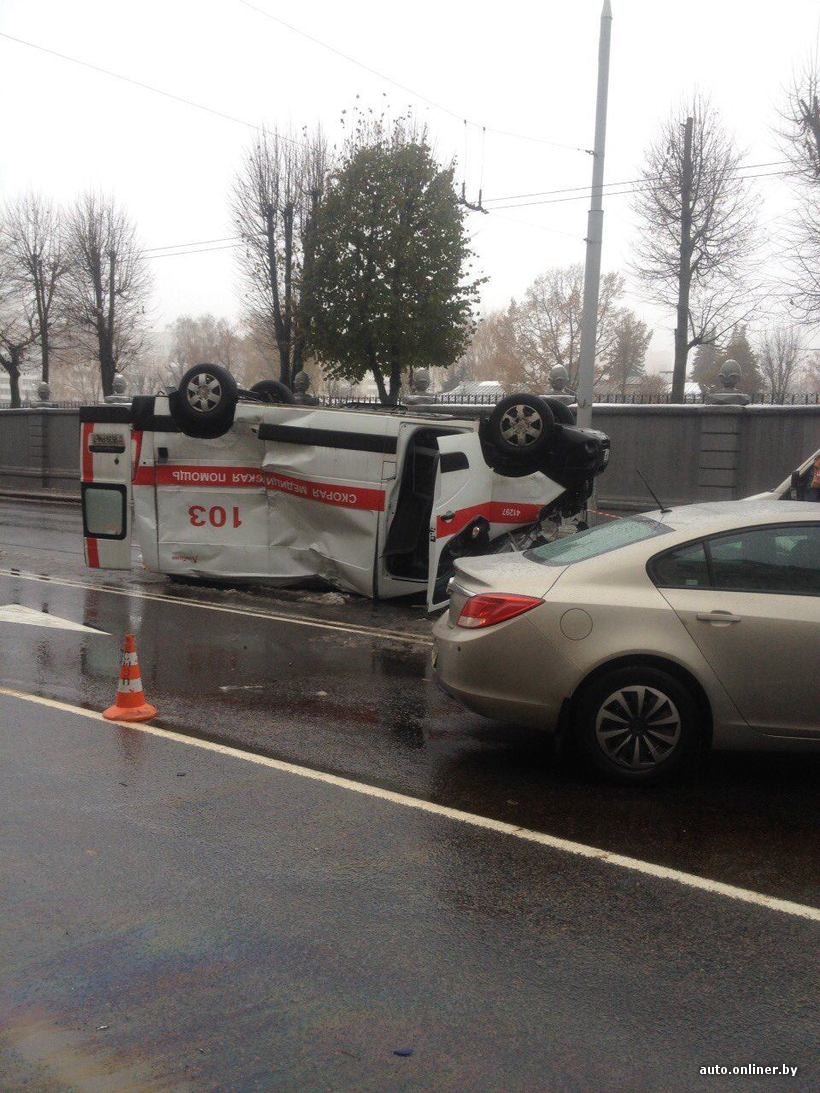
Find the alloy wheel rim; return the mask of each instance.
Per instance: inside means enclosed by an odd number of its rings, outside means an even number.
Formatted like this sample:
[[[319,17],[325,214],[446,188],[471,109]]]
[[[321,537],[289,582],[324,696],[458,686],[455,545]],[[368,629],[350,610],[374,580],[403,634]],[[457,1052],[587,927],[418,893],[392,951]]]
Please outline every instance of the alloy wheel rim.
[[[198,412],[203,413],[213,410],[222,399],[222,389],[219,381],[212,373],[204,372],[191,378],[186,387],[186,395],[189,405]]]
[[[521,447],[531,446],[539,439],[543,430],[543,423],[540,415],[533,407],[523,404],[517,404],[510,407],[503,416],[500,427],[501,436],[507,443]]]
[[[637,684],[621,688],[611,694],[600,705],[595,723],[595,736],[598,746],[606,757],[617,766],[633,771],[653,768],[669,758],[679,743],[682,730],[681,716],[675,704],[667,694],[653,687]]]

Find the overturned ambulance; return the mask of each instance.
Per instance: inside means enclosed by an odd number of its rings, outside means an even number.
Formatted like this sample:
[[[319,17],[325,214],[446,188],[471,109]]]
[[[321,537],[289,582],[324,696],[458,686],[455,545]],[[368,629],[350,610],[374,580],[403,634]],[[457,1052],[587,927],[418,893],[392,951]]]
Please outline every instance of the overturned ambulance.
[[[230,373],[219,365],[202,364],[187,371],[178,388],[166,395],[136,397],[130,405],[101,405],[81,408],[82,511],[87,565],[97,568],[130,569],[132,524],[146,569],[173,576],[219,580],[251,580],[284,585],[320,578],[340,588],[380,599],[424,593],[431,608],[446,601],[446,585],[455,557],[526,547],[551,535],[562,522],[582,520],[594,477],[606,468],[610,443],[603,433],[577,428],[566,405],[529,394],[510,395],[494,407],[331,407],[296,405],[288,388],[270,380],[241,391]]]

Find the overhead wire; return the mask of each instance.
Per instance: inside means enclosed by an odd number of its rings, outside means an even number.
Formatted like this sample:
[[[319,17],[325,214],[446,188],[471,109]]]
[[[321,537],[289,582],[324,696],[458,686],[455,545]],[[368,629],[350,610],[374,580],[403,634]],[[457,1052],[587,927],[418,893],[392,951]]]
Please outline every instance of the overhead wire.
[[[258,132],[259,125],[167,90],[37,43],[0,31],[0,37],[7,40],[149,92]],[[494,211],[568,202],[587,199],[592,186],[586,185],[485,199],[485,203],[492,202]],[[218,239],[195,241],[145,249],[145,257],[164,257],[174,253],[185,254],[205,253],[210,250],[235,249],[239,244],[231,241],[240,237],[222,237]],[[658,176],[650,176],[606,184],[606,196],[611,197],[629,195],[645,188],[636,184],[656,181]],[[246,6],[304,36],[355,64],[360,62],[250,3],[246,0],[239,0]],[[782,165],[790,161],[781,160],[757,164],[739,165],[738,170]],[[484,145],[487,131],[500,132],[492,127],[482,125],[481,177],[483,183]],[[794,172],[768,172],[764,174],[742,176],[751,179],[761,177],[782,177]],[[401,85],[397,85],[456,117],[454,112]],[[551,199],[522,202],[515,199],[524,197],[542,197]],[[374,69],[367,69],[380,78],[392,83],[397,83]],[[280,134],[283,140],[299,146],[300,141]],[[204,246],[212,243],[230,243],[224,247]],[[550,195],[576,194],[580,196],[554,197]],[[464,117],[463,125],[474,124]],[[504,205],[497,202],[514,201],[515,203]],[[555,229],[546,229],[573,237],[570,233],[560,233]],[[507,216],[506,221],[517,222]],[[632,189],[614,189],[620,186]],[[202,245],[202,249],[190,249]]]
[[[493,206],[486,211],[504,210],[588,200],[590,196],[591,187],[586,187],[585,192],[574,196],[547,198],[540,200]],[[605,191],[604,197],[614,197],[628,195],[643,192],[650,187],[646,185],[635,185],[625,189]],[[797,173],[793,171],[777,171],[739,176],[743,179],[786,177]],[[656,181],[656,179],[638,180],[639,181]]]
[[[458,121],[462,121],[478,129],[482,128],[482,123],[465,117],[464,113],[456,110],[431,98],[418,90],[400,82],[325,41],[294,25],[282,18],[247,0],[238,0],[243,6],[301,36],[331,53],[360,68],[382,81],[391,85]],[[530,141],[566,150],[590,154],[590,149],[541,137],[536,135],[517,132],[490,126],[486,126],[487,131],[514,139]]]
[[[531,229],[535,229],[567,237],[579,242],[583,242],[583,235],[581,231],[573,233],[558,229],[531,221],[522,220],[518,218],[503,215],[495,210],[486,210],[496,220],[502,220],[508,223]]]
[[[548,196],[581,191],[591,191],[592,188],[590,184],[576,186],[564,187],[551,190],[505,195],[494,198],[486,198],[484,203],[491,202],[510,201],[522,198]],[[661,176],[643,176],[627,180],[614,181],[604,184],[604,189],[660,180]],[[790,161],[786,159],[760,163],[739,165],[735,170],[740,171],[788,164]]]
[[[260,131],[261,125],[143,81],[28,40],[0,31],[1,38],[119,81],[255,131]],[[587,185],[484,199],[484,204],[490,203],[498,210],[520,208],[585,199],[591,193],[591,186]],[[360,64],[357,60],[250,3],[249,0],[238,0],[244,5],[304,36],[333,52],[337,52],[351,63]],[[615,187],[634,186],[640,183],[656,181],[659,176],[651,176],[605,184],[605,195],[610,197],[627,195],[636,192],[636,188],[615,190]],[[396,84],[411,93],[468,124],[476,125],[413,90]],[[553,195],[577,193],[580,197],[565,197],[542,201],[520,202],[516,199],[526,197],[546,197]],[[738,170],[786,164],[788,159],[757,164],[739,165]],[[794,172],[774,172],[767,175],[746,175],[747,178],[776,177]],[[280,134],[281,139],[298,147],[304,142]],[[364,65],[360,65],[382,79],[394,83],[392,79]],[[486,131],[499,133],[504,131],[481,125],[483,137]],[[503,201],[515,201],[515,204],[497,204]],[[557,145],[566,149],[574,146]],[[505,135],[526,136],[507,133]]]
[[[260,131],[264,126],[244,119],[143,81],[31,41],[0,31],[0,38],[16,43],[75,65],[163,97],[255,131]],[[300,147],[305,142],[279,134],[280,139]]]
[[[228,237],[223,237],[205,240],[200,240],[162,246],[151,247],[142,249],[144,254],[150,254],[154,252],[167,251],[175,251],[181,248],[188,248],[198,246],[205,246],[213,244],[232,242],[241,240],[242,236],[235,235]]]
[[[217,246],[182,250],[170,251],[163,253],[151,253],[144,251],[141,256],[145,260],[152,260],[161,258],[187,256],[188,255],[234,250],[243,245],[240,241],[228,244]]]
[[[147,258],[163,257],[193,253],[203,253],[209,250],[222,250],[235,249],[246,241],[239,235],[146,248],[143,253]],[[513,217],[500,215],[502,210],[530,207],[540,205],[586,200],[588,193],[546,201],[526,202],[504,206],[496,206],[486,211],[494,215],[497,220],[503,220],[509,223],[535,228],[575,239],[583,239],[579,233],[568,232],[530,221],[524,221]],[[794,172],[762,172],[757,174],[742,176],[749,179],[788,176]],[[639,192],[647,187],[634,186],[630,189],[624,189],[605,195],[612,197],[630,195]],[[227,246],[210,246],[210,244],[231,244]],[[191,250],[200,247],[204,249]],[[764,165],[758,164],[747,167]]]

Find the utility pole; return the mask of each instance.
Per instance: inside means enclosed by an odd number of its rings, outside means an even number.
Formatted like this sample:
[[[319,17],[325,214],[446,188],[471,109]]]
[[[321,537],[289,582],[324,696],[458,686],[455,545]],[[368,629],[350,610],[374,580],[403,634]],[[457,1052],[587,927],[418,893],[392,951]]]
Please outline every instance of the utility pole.
[[[675,348],[671,398],[673,403],[682,403],[684,399],[688,350],[689,304],[691,277],[691,243],[693,164],[692,159],[693,131],[693,116],[686,119],[684,130],[684,144],[681,171],[681,226],[677,320],[675,335]]]
[[[600,23],[597,94],[591,201],[588,220],[580,349],[579,379],[577,396],[578,408],[577,418],[579,426],[590,428],[591,423],[597,330],[597,315],[599,295],[603,220],[602,190],[603,184],[612,14],[610,0],[604,0]]]

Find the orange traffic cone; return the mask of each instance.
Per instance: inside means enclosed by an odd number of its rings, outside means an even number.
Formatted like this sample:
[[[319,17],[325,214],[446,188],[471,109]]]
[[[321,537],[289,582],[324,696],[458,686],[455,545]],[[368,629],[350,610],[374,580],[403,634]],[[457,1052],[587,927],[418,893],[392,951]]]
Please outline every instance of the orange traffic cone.
[[[119,680],[115,704],[103,712],[103,717],[110,720],[142,722],[152,720],[157,714],[157,708],[147,702],[143,690],[136,648],[136,640],[134,635],[126,635],[124,639]]]

